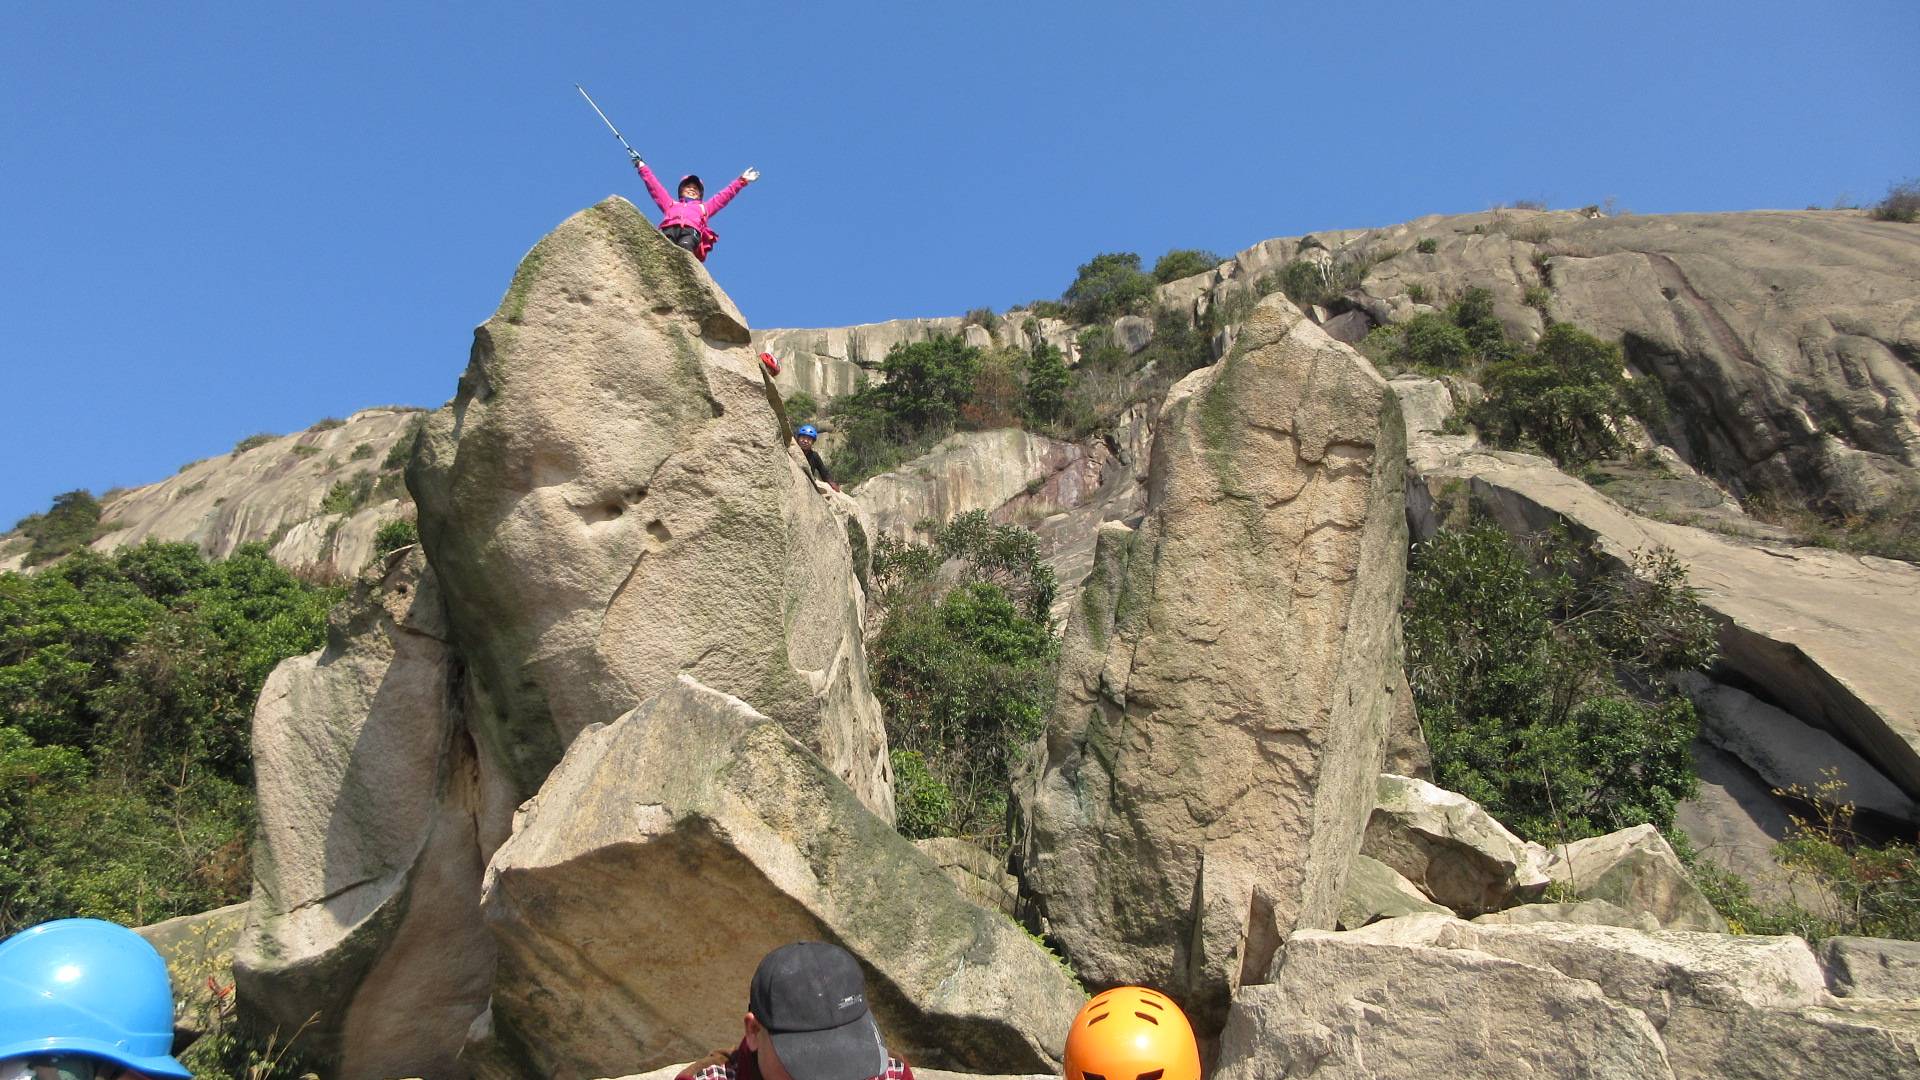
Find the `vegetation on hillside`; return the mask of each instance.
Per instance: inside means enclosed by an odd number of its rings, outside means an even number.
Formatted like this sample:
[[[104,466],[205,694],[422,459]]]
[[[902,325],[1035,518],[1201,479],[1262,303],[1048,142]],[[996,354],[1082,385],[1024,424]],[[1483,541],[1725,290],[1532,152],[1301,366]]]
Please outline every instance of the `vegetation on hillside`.
[[[992,524],[981,511],[959,515],[938,532],[929,547],[882,536],[873,547],[873,596],[885,615],[870,647],[873,682],[884,711],[894,769],[899,828],[907,837],[962,836],[993,849],[1003,849],[1009,779],[1021,753],[1042,731],[1053,694],[1053,667],[1058,647],[1047,615],[1056,589],[1052,570],[1042,561],[1034,534],[1018,527]]]
[[[15,532],[28,540],[30,545],[24,559],[25,565],[32,566],[47,562],[78,550],[96,538],[103,509],[99,500],[86,490],[74,490],[55,496],[48,510],[22,519],[15,524]]]
[[[96,916],[136,925],[234,902],[247,896],[250,881],[247,842],[252,819],[249,723],[260,685],[277,662],[320,645],[326,613],[339,591],[307,585],[271,561],[264,545],[246,545],[225,561],[209,562],[191,545],[149,542],[109,557],[83,550],[34,575],[0,574],[0,936],[51,917]]]
[[[1404,622],[1409,680],[1433,756],[1435,782],[1471,797],[1519,834],[1542,843],[1578,839],[1648,822],[1671,830],[1675,804],[1691,794],[1697,781],[1689,750],[1698,722],[1691,703],[1668,689],[1665,674],[1702,667],[1713,658],[1718,628],[1688,588],[1684,568],[1669,551],[1643,552],[1632,575],[1600,572],[1590,552],[1562,533],[1515,541],[1490,521],[1469,520],[1414,546],[1409,565]]]
[[[1920,177],[1893,184],[1885,197],[1870,210],[1870,215],[1878,220],[1908,223],[1920,222]]]

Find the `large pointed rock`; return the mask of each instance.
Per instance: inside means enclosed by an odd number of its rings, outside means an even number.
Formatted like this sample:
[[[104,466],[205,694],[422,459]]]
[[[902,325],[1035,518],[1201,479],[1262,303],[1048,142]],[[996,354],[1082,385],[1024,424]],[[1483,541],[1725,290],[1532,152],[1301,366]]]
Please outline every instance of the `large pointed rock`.
[[[1539,897],[1549,884],[1546,850],[1514,835],[1476,803],[1465,796],[1410,777],[1382,774],[1378,779],[1376,803],[1367,824],[1362,851],[1407,878],[1437,903],[1469,917]]]
[[[584,728],[615,719],[683,673],[752,702],[822,757],[876,813],[891,817],[890,775],[878,705],[867,685],[857,587],[845,534],[784,439],[766,399],[744,319],[698,263],[662,237],[631,204],[616,196],[573,216],[528,253],[497,313],[476,331],[471,361],[454,400],[429,421],[408,474],[424,544],[441,572],[457,640],[480,678],[474,727],[528,796]]]
[[[1021,786],[1024,886],[1047,930],[1091,984],[1146,983],[1177,994],[1203,1030],[1217,1030],[1233,987],[1261,979],[1277,946],[1296,927],[1332,927],[1370,807],[1401,663],[1395,616],[1402,589],[1406,534],[1401,502],[1405,431],[1396,401],[1374,369],[1276,295],[1258,306],[1227,358],[1186,378],[1168,395],[1153,447],[1147,514],[1138,530],[1108,524],[1065,642],[1056,711],[1033,773]]]
[[[249,924],[235,951],[234,966],[241,1007],[285,1038],[303,1028],[301,1051],[334,1064],[339,1076],[450,1076],[469,1024],[486,1004],[493,947],[479,920],[479,888],[487,851],[502,840],[515,802],[504,779],[491,771],[466,736],[454,690],[457,674],[435,576],[417,549],[405,549],[364,578],[351,598],[331,612],[324,649],[280,664],[264,685],[254,718],[253,744],[259,824],[253,855],[255,879]]]
[[[1569,892],[1583,899],[1607,900],[1626,909],[1651,915],[1663,928],[1726,933],[1727,924],[1693,880],[1668,842],[1652,824],[1644,824],[1608,834],[1553,847],[1546,872]]]
[[[484,908],[500,956],[491,1009],[470,1058],[487,1077],[600,1077],[645,1071],[737,1042],[750,976],[766,951],[794,940],[830,940],[852,951],[865,968],[870,1003],[891,1049],[913,1062],[980,1072],[1051,1071],[1083,994],[1070,976],[1007,917],[969,903],[934,863],[865,808],[814,755],[746,704],[684,677],[617,723],[581,735],[489,865]]]

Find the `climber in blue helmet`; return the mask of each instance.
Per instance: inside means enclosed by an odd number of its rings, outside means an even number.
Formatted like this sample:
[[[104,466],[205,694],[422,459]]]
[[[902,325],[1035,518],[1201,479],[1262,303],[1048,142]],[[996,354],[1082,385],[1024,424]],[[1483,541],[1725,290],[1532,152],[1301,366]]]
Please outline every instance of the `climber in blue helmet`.
[[[94,919],[64,919],[33,926],[0,943],[0,1080],[147,1080],[151,1078],[190,1078],[192,1073],[171,1056],[174,1009],[166,963],[151,945],[134,932],[116,924]]]
[[[839,485],[831,480],[827,467],[823,460],[813,446],[819,435],[818,429],[812,423],[806,423],[799,426],[795,433],[795,440],[803,452],[813,473],[819,481],[825,483],[836,493],[840,490]]]

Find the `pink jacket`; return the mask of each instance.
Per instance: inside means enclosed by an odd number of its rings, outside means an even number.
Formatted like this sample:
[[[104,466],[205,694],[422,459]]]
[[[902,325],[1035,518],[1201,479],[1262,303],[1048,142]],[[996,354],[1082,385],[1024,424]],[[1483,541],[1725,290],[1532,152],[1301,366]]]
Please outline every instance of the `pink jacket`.
[[[696,254],[703,262],[718,236],[708,225],[709,218],[717,213],[747,185],[745,178],[737,178],[709,200],[677,199],[662,185],[645,162],[637,162],[637,169],[652,199],[663,212],[660,228],[664,229],[673,226],[687,226],[698,230],[701,240]]]

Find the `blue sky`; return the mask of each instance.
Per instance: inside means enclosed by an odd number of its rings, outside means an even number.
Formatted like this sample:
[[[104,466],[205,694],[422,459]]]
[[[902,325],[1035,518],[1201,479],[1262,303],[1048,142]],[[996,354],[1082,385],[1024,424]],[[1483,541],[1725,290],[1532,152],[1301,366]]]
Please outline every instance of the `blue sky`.
[[[699,171],[715,186],[751,163],[766,175],[715,221],[723,238],[709,265],[755,326],[845,324],[1055,297],[1093,253],[1195,246],[1227,253],[1265,238],[1321,228],[1375,225],[1526,197],[1574,207],[1611,196],[1638,213],[1783,207],[1877,198],[1891,182],[1920,172],[1919,6],[1909,0],[1555,3],[1168,3],[454,4],[28,3],[10,6],[0,38],[0,209],[4,222],[0,528],[66,489],[147,483],[256,431],[287,431],[370,404],[444,402],[465,362],[472,328],[493,310],[523,252],[566,215],[614,191],[645,202],[620,150],[571,88],[583,82],[661,172]]]

